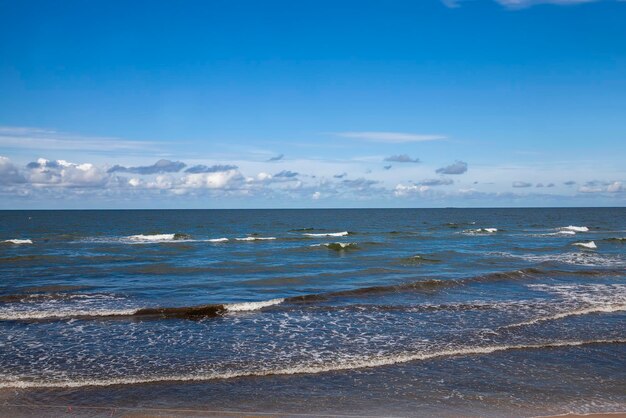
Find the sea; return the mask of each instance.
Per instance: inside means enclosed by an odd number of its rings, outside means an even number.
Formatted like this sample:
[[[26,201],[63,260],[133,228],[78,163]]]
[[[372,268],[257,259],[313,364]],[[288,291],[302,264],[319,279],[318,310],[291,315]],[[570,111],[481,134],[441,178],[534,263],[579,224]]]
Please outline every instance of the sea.
[[[143,416],[250,415],[419,416],[533,416],[553,414],[626,411],[626,208],[442,209],[0,211],[0,416]]]

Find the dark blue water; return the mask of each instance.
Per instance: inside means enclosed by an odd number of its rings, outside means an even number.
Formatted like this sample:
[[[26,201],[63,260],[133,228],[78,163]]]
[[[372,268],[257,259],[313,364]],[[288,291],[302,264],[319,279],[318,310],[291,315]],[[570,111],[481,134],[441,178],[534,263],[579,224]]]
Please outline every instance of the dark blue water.
[[[535,415],[545,413],[618,411],[626,409],[626,251],[626,208],[595,209],[269,210],[75,211],[0,211],[0,401],[11,414],[56,415],[54,406],[115,406],[125,408],[173,408],[301,413],[351,413],[381,415]],[[75,409],[85,414],[100,413],[97,409]],[[13,405],[40,405],[33,410]]]

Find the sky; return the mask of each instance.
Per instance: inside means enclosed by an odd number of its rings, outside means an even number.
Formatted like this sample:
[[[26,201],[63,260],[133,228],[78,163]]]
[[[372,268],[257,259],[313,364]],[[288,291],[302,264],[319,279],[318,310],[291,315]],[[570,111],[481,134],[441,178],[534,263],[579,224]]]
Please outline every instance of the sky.
[[[579,0],[239,1],[0,0],[0,209],[442,207],[625,206],[626,197],[626,0]]]

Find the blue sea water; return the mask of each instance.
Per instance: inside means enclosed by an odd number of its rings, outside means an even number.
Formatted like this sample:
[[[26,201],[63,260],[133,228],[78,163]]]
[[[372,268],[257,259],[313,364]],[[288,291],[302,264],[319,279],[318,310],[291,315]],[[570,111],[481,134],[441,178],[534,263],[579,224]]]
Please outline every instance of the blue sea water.
[[[538,415],[548,413],[626,411],[626,208],[583,208],[571,209],[182,210],[128,211],[0,211],[0,414],[57,416],[59,407],[74,406],[73,411],[87,416],[105,413],[98,408],[156,408],[192,411],[391,415]]]

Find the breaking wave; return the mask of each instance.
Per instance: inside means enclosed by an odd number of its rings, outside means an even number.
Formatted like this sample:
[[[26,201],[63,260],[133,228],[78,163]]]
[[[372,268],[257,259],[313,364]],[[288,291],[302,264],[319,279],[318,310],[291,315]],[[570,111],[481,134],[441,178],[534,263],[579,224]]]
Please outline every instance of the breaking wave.
[[[267,237],[251,236],[247,236],[249,237],[245,237],[235,238],[235,240],[240,241],[252,241],[271,240],[276,240],[276,237]]]
[[[587,242],[576,242],[571,245],[583,247],[589,249],[597,249],[597,246],[594,241],[591,241]]]
[[[33,244],[32,240],[30,239],[7,239],[9,240],[5,240],[1,241],[1,243],[17,245],[32,244]]]
[[[573,226],[572,225],[568,226],[559,228],[561,231],[580,232],[588,232],[589,230],[589,228],[585,226]]]
[[[341,231],[343,232],[325,233],[306,233],[302,234],[305,236],[312,237],[340,237],[349,235],[349,231]]]
[[[484,235],[493,234],[499,231],[498,230],[497,228],[478,228],[476,229],[471,229],[463,231],[464,234],[473,235]]]
[[[280,375],[317,374],[338,371],[380,367],[416,361],[421,361],[438,358],[477,355],[485,355],[499,352],[519,350],[535,350],[608,344],[621,344],[626,343],[626,339],[558,341],[540,343],[491,345],[453,348],[435,351],[423,351],[398,353],[381,355],[357,356],[322,363],[300,364],[282,367],[262,367],[251,369],[202,372],[187,374],[173,375],[83,379],[36,381],[16,378],[0,381],[0,388],[74,388],[92,386],[126,385],[165,382],[185,382],[230,379],[240,377],[258,377]]]

